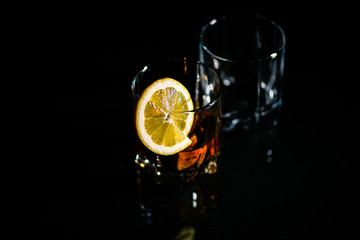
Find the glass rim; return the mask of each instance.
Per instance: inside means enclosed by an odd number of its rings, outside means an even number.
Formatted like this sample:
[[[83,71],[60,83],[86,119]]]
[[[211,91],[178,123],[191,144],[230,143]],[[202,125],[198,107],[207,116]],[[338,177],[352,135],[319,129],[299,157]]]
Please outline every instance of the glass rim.
[[[286,36],[284,30],[274,21],[264,17],[258,14],[253,15],[251,14],[236,14],[234,15],[222,15],[212,19],[212,20],[208,22],[201,28],[199,42],[200,47],[202,48],[212,56],[217,59],[227,62],[236,63],[241,63],[245,62],[252,63],[260,63],[266,61],[270,59],[275,59],[278,54],[279,53],[285,49],[286,43]],[[220,21],[222,21],[226,20],[230,18],[239,18],[242,17],[246,17],[250,18],[259,19],[268,23],[269,23],[277,28],[280,32],[281,33],[282,45],[276,49],[273,53],[265,57],[256,59],[254,60],[234,60],[219,56],[208,49],[206,45],[203,44],[203,40],[205,32],[209,27],[214,25]],[[272,54],[276,54],[275,56]]]
[[[181,111],[181,113],[192,112],[199,112],[210,108],[215,104],[220,101],[222,93],[223,85],[223,84],[216,71],[211,68],[203,63],[199,61],[193,61],[193,64],[200,65],[205,68],[211,71],[213,73],[216,78],[219,84],[219,89],[216,93],[214,98],[210,102],[203,106],[196,108],[195,109],[195,104],[193,110],[183,111]],[[148,70],[151,66],[161,64],[161,62],[168,61],[188,61],[187,58],[169,58],[159,61],[155,62],[145,65],[135,76],[132,81],[131,85],[132,95],[134,100],[140,98],[142,91],[140,94],[136,89],[136,87],[139,75],[143,73]],[[195,85],[195,80],[194,83]],[[194,99],[193,102],[194,103]]]

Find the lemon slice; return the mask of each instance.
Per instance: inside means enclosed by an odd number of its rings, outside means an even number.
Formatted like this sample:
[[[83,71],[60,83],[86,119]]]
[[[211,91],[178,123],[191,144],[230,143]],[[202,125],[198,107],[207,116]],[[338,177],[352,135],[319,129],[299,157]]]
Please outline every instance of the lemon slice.
[[[172,155],[179,152],[189,146],[192,142],[187,136],[191,129],[195,113],[187,111],[193,110],[193,103],[190,95],[187,89],[179,82],[171,78],[163,78],[156,81],[147,87],[140,97],[137,103],[135,117],[137,133],[145,146],[152,151],[161,155]]]

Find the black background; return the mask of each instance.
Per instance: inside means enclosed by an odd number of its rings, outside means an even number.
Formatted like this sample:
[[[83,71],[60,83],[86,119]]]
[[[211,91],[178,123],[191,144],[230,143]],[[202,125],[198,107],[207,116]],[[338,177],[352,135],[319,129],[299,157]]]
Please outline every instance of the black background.
[[[52,6],[40,21],[46,33],[41,41],[47,57],[44,64],[49,81],[46,85],[50,94],[50,105],[51,119],[43,121],[45,128],[44,159],[37,170],[37,184],[42,220],[38,230],[47,239],[134,239],[150,236],[139,215],[135,173],[133,164],[134,152],[133,104],[130,89],[131,80],[143,66],[164,57],[197,57],[197,45],[200,28],[214,17],[225,14],[260,14],[277,22],[284,30],[287,36],[284,99],[279,132],[279,155],[267,166],[262,159],[245,152],[253,145],[245,141],[228,140],[228,149],[237,149],[246,153],[225,152],[222,160],[224,168],[222,173],[226,191],[223,198],[228,207],[221,208],[217,233],[211,236],[217,239],[250,239],[260,237],[283,239],[313,239],[350,236],[355,227],[352,220],[354,210],[353,190],[350,186],[354,178],[349,169],[350,164],[355,161],[353,153],[356,148],[355,132],[357,104],[356,99],[356,79],[351,75],[353,51],[356,47],[353,16],[353,7],[329,2],[326,6],[302,1],[284,4],[274,2],[246,4],[242,2],[206,2],[197,4],[178,1],[157,5],[153,3],[137,3],[110,5]]]

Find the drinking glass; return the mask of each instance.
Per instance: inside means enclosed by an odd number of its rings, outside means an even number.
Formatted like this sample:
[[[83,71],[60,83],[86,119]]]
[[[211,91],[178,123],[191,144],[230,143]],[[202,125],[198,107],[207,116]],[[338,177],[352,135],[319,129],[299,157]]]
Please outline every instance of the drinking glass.
[[[221,107],[221,100],[222,84],[215,71],[198,62],[192,62],[185,58],[179,59],[167,59],[144,67],[134,78],[131,87],[135,107],[141,95],[150,84],[159,79],[166,78],[172,78],[183,84],[189,92],[194,104],[194,118],[192,127],[188,136],[192,141],[191,145],[185,149],[173,155],[166,156],[154,153],[144,145],[136,133],[135,164],[143,214],[149,223],[161,225],[163,229],[170,223],[169,229],[182,223],[194,220],[204,209],[205,199],[214,199],[214,193],[210,190],[212,177],[217,172],[218,160],[220,153]]]
[[[231,16],[221,16],[212,20],[202,27],[200,35],[199,46],[199,55],[200,61],[214,69],[218,74],[224,85],[223,94],[223,107],[222,111],[223,125],[223,131],[227,132],[236,130],[245,131],[271,127],[277,124],[278,113],[282,102],[284,63],[286,39],[284,32],[280,26],[274,22],[258,15],[233,15]]]

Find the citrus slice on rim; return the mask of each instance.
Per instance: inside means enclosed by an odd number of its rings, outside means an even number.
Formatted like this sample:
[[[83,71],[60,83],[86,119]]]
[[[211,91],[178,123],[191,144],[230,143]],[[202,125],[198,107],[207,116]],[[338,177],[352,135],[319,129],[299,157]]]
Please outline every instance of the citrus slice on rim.
[[[187,89],[179,82],[171,78],[164,78],[157,80],[147,87],[140,97],[136,107],[135,119],[137,132],[141,141],[147,148],[156,153],[162,155],[172,155],[181,151],[190,145],[192,142],[187,136],[191,129],[194,117],[194,113],[189,111],[193,110],[193,103],[190,95]]]

